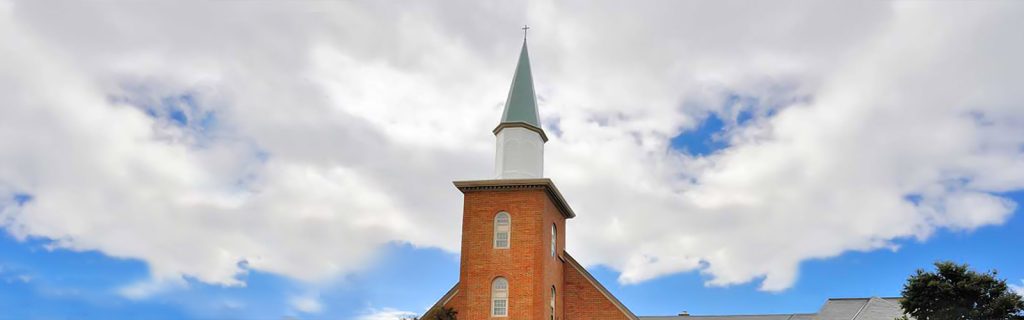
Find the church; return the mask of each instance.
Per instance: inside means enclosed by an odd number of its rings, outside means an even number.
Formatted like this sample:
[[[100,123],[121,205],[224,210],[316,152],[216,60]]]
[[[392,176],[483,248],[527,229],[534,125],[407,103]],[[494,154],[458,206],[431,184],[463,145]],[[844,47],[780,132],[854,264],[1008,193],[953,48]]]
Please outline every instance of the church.
[[[685,313],[668,316],[637,316],[604,287],[564,249],[567,220],[577,216],[551,179],[544,178],[544,145],[548,138],[541,126],[527,46],[525,39],[522,47],[500,122],[493,131],[496,137],[495,178],[489,180],[455,181],[454,185],[464,196],[459,281],[432,306],[421,319],[434,319],[445,309],[455,310],[459,319],[540,319],[591,320],[682,319],[705,318],[719,320],[779,320],[796,319],[891,320],[902,315],[897,298],[829,299],[818,313],[728,316],[691,316]]]

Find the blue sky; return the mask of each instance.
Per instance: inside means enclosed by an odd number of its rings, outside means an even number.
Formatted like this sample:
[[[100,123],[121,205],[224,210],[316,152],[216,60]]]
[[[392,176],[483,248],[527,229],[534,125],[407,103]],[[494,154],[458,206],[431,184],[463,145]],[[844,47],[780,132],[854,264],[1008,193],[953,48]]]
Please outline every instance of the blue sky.
[[[995,269],[1013,285],[1023,286],[1021,203],[1024,199],[1024,95],[1019,78],[1024,69],[1024,4],[1018,1],[952,2],[743,2],[739,1],[563,2],[223,2],[152,1],[129,3],[0,0],[0,169],[0,318],[305,319],[388,319],[429,306],[457,280],[462,196],[450,182],[494,177],[494,134],[522,42],[521,24],[530,23],[530,57],[542,126],[548,134],[544,169],[578,213],[567,228],[568,251],[638,314],[812,312],[828,297],[895,296],[907,275],[940,259],[968,263],[980,270]]]

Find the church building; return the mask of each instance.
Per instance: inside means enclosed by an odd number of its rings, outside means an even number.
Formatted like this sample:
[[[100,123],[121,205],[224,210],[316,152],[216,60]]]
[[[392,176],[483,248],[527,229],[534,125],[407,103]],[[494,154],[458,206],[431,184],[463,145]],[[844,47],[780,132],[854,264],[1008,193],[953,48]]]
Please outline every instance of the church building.
[[[434,319],[444,309],[456,310],[458,319],[467,320],[487,319],[614,320],[704,318],[682,314],[664,317],[638,317],[617,299],[564,249],[567,220],[577,216],[552,181],[544,177],[544,145],[548,138],[541,125],[525,38],[500,122],[493,131],[496,137],[495,177],[489,180],[455,181],[453,185],[464,194],[460,272],[459,280],[421,319]],[[818,314],[715,316],[716,320],[834,319],[817,315],[834,313],[830,305],[840,307],[837,319],[854,320],[876,319],[857,316],[871,304],[873,313],[881,313],[890,320],[900,314],[893,309],[895,299],[871,299],[830,299]],[[857,314],[848,314],[844,310],[852,309]]]

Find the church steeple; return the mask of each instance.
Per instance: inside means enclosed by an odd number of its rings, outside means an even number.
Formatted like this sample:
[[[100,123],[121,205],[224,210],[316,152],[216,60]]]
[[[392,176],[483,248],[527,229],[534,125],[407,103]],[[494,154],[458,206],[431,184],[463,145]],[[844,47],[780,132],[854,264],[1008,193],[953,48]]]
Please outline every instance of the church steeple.
[[[537,104],[528,52],[527,43],[524,38],[524,40],[518,61],[500,123],[522,123],[534,126],[539,129],[540,125]]]
[[[502,116],[498,125],[493,131],[496,136],[496,178],[501,179],[520,179],[539,178],[543,177],[543,145],[548,139],[540,124],[539,115],[531,68],[525,36],[524,40]]]

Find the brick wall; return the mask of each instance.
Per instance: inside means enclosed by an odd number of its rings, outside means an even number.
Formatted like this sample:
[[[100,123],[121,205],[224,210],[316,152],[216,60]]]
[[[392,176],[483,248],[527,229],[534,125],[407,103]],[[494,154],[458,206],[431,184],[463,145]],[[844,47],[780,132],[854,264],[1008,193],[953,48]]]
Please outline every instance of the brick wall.
[[[509,317],[496,319],[548,319],[550,298],[550,289],[554,284],[557,292],[562,292],[562,273],[564,269],[560,260],[550,256],[549,240],[552,222],[558,226],[558,252],[564,247],[564,218],[542,188],[530,190],[495,190],[467,192],[464,196],[462,247],[459,294],[449,305],[457,307],[460,319],[490,319],[491,283],[499,275],[509,280]],[[493,249],[493,223],[495,215],[501,211],[507,211],[511,217],[510,249]],[[556,307],[564,304],[558,300]]]
[[[614,305],[615,304],[601,293],[598,288],[591,284],[585,276],[568,263],[565,263],[564,272],[566,292],[564,301],[566,306],[565,310],[566,320],[627,320],[630,318]]]
[[[552,285],[556,290],[556,298],[554,318],[558,320],[564,319],[564,295],[565,291],[564,280],[564,266],[565,262],[561,260],[561,254],[564,247],[564,242],[566,230],[566,221],[561,213],[552,201],[546,201],[545,210],[543,217],[544,238],[543,243],[543,258],[539,260],[544,270],[543,275],[543,281],[537,282],[542,286],[541,288],[544,298],[539,307],[540,312],[539,319],[550,319],[550,298]],[[554,257],[551,256],[550,248],[551,230],[552,225],[556,226],[557,235],[556,244],[556,253]]]

